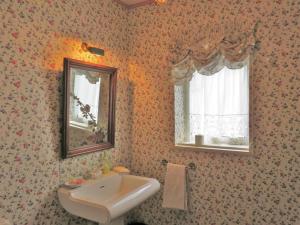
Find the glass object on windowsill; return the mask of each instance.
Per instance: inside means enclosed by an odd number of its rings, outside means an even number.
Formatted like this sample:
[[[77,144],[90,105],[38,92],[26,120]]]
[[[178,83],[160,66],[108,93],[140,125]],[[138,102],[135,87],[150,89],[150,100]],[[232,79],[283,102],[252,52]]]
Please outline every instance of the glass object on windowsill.
[[[247,146],[248,144],[248,138],[244,137],[228,137],[225,136],[221,137],[210,137],[206,138],[206,140],[205,144],[221,145],[225,144],[226,145],[230,145],[236,146],[234,145]]]
[[[204,136],[200,134],[196,135],[195,136],[195,145],[198,146],[202,146],[204,143]]]
[[[207,147],[230,148],[248,148],[249,146],[249,139],[246,137],[229,137],[225,136],[219,137],[215,137],[200,135],[195,135],[194,141],[178,143],[175,145],[185,145],[199,147]]]

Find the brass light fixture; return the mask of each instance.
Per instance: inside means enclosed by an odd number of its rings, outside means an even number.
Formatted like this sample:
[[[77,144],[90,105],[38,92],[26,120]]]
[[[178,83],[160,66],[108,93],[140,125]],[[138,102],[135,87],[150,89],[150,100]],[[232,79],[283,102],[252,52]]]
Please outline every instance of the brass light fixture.
[[[83,42],[81,46],[81,47],[83,51],[87,51],[93,54],[104,56],[104,50],[99,48],[89,46],[87,43]]]

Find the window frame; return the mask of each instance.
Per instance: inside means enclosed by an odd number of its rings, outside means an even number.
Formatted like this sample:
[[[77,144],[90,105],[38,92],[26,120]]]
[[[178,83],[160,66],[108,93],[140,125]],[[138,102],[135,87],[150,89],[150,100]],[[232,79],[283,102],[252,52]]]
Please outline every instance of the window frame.
[[[229,153],[243,155],[253,155],[253,98],[254,94],[253,83],[253,64],[252,57],[249,56],[249,62],[248,67],[249,75],[248,73],[249,79],[249,142],[248,146],[243,147],[239,146],[240,147],[221,145],[208,145],[196,146],[195,144],[185,143],[176,143],[175,136],[174,132],[174,150],[188,150],[206,152],[225,153]],[[186,110],[184,110],[185,117],[189,118],[188,117],[189,111],[189,83],[184,83],[185,87],[184,98],[184,106]],[[189,132],[189,119],[185,119],[185,140]],[[175,125],[175,116],[174,117],[174,127]],[[174,96],[175,98],[175,93]],[[175,133],[175,128],[174,131]],[[175,110],[174,113],[175,114]]]

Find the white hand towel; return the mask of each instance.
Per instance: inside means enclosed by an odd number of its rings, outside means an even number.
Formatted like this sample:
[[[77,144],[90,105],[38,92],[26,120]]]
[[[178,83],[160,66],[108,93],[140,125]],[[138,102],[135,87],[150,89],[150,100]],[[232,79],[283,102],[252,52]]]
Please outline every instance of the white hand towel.
[[[183,210],[187,210],[187,202],[186,181],[186,168],[184,165],[180,165],[168,163],[167,166],[167,170],[165,180],[163,198],[163,202],[162,207],[167,208],[179,209]]]

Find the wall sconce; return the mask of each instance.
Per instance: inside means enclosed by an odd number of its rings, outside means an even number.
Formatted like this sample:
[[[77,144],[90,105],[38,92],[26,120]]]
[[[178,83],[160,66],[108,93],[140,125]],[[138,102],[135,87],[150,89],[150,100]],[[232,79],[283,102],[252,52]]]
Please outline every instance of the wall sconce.
[[[93,54],[104,56],[104,50],[99,48],[88,46],[88,44],[84,42],[83,42],[81,46],[81,47],[83,51],[87,51]]]

